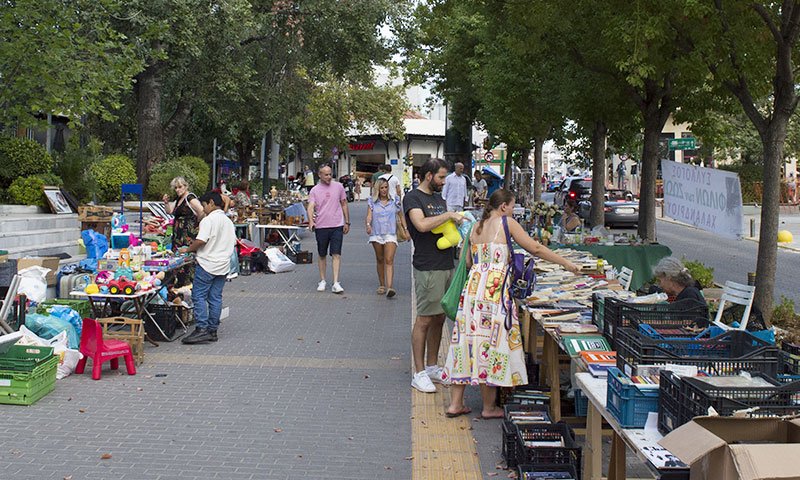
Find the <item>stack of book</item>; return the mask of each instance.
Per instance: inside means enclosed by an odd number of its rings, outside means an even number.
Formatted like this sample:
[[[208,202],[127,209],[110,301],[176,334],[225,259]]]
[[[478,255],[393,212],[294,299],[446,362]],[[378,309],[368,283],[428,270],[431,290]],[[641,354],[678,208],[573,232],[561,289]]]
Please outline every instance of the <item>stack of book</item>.
[[[594,376],[594,377],[601,378],[607,377],[608,369],[616,366],[616,352],[612,351],[580,351],[579,363],[585,366],[586,370]]]

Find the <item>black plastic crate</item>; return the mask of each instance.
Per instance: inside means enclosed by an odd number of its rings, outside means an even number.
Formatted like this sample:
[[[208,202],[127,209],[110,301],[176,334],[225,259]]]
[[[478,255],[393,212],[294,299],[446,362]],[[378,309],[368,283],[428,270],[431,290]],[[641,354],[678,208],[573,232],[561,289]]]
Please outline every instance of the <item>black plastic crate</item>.
[[[508,468],[514,468],[518,465],[517,450],[517,434],[515,425],[513,423],[504,420],[502,424],[502,456],[505,461]]]
[[[773,378],[777,375],[780,359],[780,352],[775,346],[744,331],[732,330],[713,338],[695,339],[653,339],[632,328],[622,328],[617,330],[617,367],[630,376],[638,364],[664,364],[693,365],[710,375],[733,375],[742,371],[763,373]]]
[[[579,480],[578,472],[574,466],[567,464],[545,464],[529,465],[527,464],[518,466],[518,480],[538,480],[542,478],[549,479],[569,478],[572,479]],[[530,475],[535,472],[540,472],[553,474],[558,473],[565,473],[570,476],[535,476]]]
[[[800,382],[795,382],[784,384],[762,374],[754,374],[753,377],[757,377],[771,384],[771,387],[724,387],[712,385],[706,382],[702,378],[686,377],[680,379],[683,404],[685,408],[683,416],[687,421],[696,416],[707,415],[708,408],[712,407],[722,416],[731,416],[734,411],[756,407],[760,407],[749,415],[757,417],[792,415],[800,413]]]
[[[782,341],[781,345],[781,349],[793,355],[800,356],[800,345],[796,345],[796,344],[785,341]]]
[[[576,445],[573,433],[567,424],[560,422],[547,424],[523,424],[515,425],[517,432],[517,460],[520,465],[529,464],[533,465],[542,464],[562,464],[571,465],[575,468],[578,475],[580,475],[581,457],[581,448]],[[548,441],[563,442],[563,446],[528,446],[525,442],[546,442]]]
[[[618,299],[608,297],[604,298],[603,303],[602,315],[600,315],[599,308],[594,306],[597,301],[596,295],[593,303],[593,319],[597,323],[597,315],[602,319],[602,332],[609,342],[613,350],[617,350],[617,334],[619,329],[632,326],[632,317],[639,323],[645,323],[654,327],[663,326],[682,326],[695,325],[701,327],[707,326],[709,322],[707,308],[690,300],[682,300],[677,302],[660,304],[638,304],[628,303]]]
[[[163,332],[164,336],[149,318],[143,322],[146,334],[151,339],[157,341],[170,341],[174,338],[181,312],[179,306],[151,304],[147,306],[147,311]]]
[[[658,431],[665,435],[684,423],[686,423],[681,421],[683,400],[681,396],[681,385],[680,378],[667,371],[661,371],[659,375],[659,398],[658,421]]]
[[[735,411],[758,407],[750,416],[759,417],[794,415],[800,413],[800,381],[781,383],[763,374],[753,374],[769,383],[771,387],[722,387],[711,385],[702,381],[702,377],[678,377],[670,372],[662,371],[660,375],[660,398],[658,427],[660,432],[665,435],[676,428],[690,421],[695,417],[707,415],[709,407],[713,407],[720,416],[730,416]]]
[[[550,387],[531,385],[517,386],[512,389],[508,389],[501,387],[498,397],[500,401],[500,406],[511,403],[525,404],[550,405]]]
[[[794,354],[784,349],[780,351],[781,359],[781,364],[779,370],[779,374],[794,375],[800,375],[800,354]]]

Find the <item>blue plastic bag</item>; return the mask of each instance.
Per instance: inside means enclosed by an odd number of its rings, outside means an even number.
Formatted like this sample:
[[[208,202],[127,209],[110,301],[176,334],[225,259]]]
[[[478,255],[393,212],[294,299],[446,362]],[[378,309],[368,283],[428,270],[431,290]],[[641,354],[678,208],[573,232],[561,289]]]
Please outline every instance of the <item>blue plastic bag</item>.
[[[50,339],[54,337],[64,330],[67,335],[68,345],[70,349],[79,349],[79,338],[73,326],[69,321],[49,315],[33,314],[27,314],[26,319],[25,326],[41,338]]]
[[[80,232],[86,249],[87,258],[99,259],[103,257],[108,250],[109,247],[107,237],[90,229]]]
[[[48,313],[52,316],[68,321],[75,329],[78,337],[80,338],[82,331],[82,324],[83,320],[78,312],[70,307],[65,305],[53,305],[47,309]]]

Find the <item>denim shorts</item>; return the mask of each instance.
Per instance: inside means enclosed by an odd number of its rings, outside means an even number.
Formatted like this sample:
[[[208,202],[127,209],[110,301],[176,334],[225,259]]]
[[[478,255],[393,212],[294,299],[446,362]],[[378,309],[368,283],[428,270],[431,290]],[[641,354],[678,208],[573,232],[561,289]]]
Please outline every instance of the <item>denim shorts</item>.
[[[343,226],[327,228],[316,228],[315,233],[319,256],[324,257],[328,255],[341,255],[343,239]]]

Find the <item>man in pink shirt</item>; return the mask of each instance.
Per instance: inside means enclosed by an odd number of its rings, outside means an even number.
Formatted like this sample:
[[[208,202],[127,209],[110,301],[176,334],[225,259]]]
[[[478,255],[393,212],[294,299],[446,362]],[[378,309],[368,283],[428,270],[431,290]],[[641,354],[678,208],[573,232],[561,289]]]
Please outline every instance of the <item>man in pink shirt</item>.
[[[317,291],[325,291],[326,285],[326,258],[329,253],[332,257],[333,277],[332,293],[341,294],[344,290],[339,281],[339,274],[343,236],[349,232],[350,222],[348,206],[345,191],[341,183],[333,181],[331,167],[324,165],[318,170],[319,183],[309,191],[308,207],[309,229],[315,232],[319,255],[318,264],[321,279],[318,285]]]

